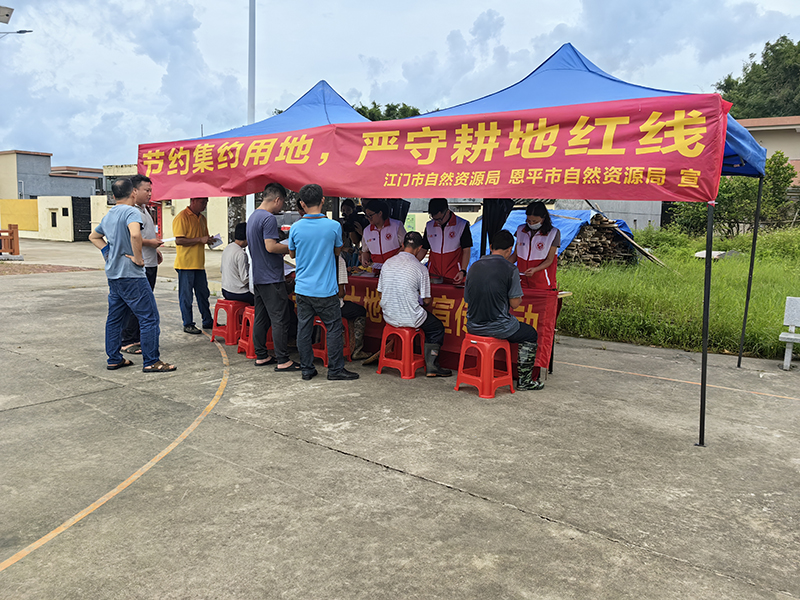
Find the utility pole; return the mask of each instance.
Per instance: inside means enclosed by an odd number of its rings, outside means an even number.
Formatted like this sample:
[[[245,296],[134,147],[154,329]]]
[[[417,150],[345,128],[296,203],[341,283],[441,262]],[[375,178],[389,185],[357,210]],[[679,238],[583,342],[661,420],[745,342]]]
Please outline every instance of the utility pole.
[[[248,61],[248,106],[247,125],[255,123],[255,23],[256,11],[255,0],[249,0],[249,37],[248,52],[249,56]],[[255,209],[255,194],[248,194],[246,197],[246,214],[248,219]]]

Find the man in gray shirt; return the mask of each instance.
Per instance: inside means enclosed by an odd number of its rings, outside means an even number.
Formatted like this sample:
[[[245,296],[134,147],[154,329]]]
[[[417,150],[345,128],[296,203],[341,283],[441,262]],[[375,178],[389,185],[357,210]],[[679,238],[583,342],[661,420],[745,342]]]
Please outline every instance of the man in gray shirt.
[[[145,272],[150,287],[153,291],[156,283],[158,266],[162,261],[162,254],[157,248],[163,244],[157,232],[151,215],[147,207],[152,194],[151,180],[145,176],[137,174],[130,178],[133,188],[134,205],[141,213],[143,223],[142,228],[142,255],[144,260]],[[140,333],[139,323],[136,315],[130,312],[122,333],[122,351],[131,354],[141,354]]]
[[[501,230],[491,239],[491,254],[484,256],[471,266],[466,282],[464,298],[468,305],[467,316],[467,329],[470,334],[508,340],[511,343],[519,343],[518,364],[519,377],[517,385],[517,390],[541,390],[544,386],[543,382],[533,380],[532,376],[537,348],[537,331],[526,323],[521,323],[509,312],[521,304],[523,295],[518,268],[509,260],[514,251],[514,237],[509,231]]]
[[[250,216],[247,222],[246,236],[249,242],[252,265],[252,280],[255,292],[253,338],[256,354],[255,366],[275,365],[274,370],[278,372],[295,372],[300,370],[300,365],[289,358],[288,347],[288,330],[291,319],[289,313],[291,309],[285,282],[283,257],[289,252],[288,245],[279,242],[280,230],[274,215],[282,211],[286,198],[286,190],[280,183],[270,183],[265,188],[262,202]],[[266,335],[271,326],[274,345],[275,357],[268,356],[266,344]]]

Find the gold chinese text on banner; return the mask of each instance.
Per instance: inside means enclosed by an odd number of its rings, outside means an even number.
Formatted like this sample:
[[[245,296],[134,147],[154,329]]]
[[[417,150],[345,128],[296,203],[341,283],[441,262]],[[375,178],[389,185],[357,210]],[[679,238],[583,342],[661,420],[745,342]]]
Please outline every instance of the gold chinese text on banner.
[[[140,145],[139,169],[154,180],[154,199],[200,196],[238,196],[262,190],[265,184],[275,180],[295,191],[307,183],[319,183],[329,196],[383,197],[576,198],[631,200],[706,201],[716,198],[723,155],[729,105],[715,94],[660,97],[487,114],[334,125],[256,137],[200,140]]]

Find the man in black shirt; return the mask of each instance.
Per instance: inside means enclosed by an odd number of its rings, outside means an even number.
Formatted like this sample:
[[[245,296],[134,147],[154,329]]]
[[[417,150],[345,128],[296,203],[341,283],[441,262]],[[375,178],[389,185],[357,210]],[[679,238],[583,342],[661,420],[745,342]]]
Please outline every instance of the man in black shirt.
[[[491,240],[491,254],[484,256],[471,266],[466,282],[464,298],[468,305],[467,318],[467,330],[471,334],[496,338],[519,344],[518,363],[519,377],[516,390],[542,390],[545,383],[533,380],[532,376],[537,348],[537,331],[526,323],[520,323],[509,311],[518,307],[521,303],[523,294],[518,268],[509,260],[514,250],[514,238],[510,232],[501,229]]]

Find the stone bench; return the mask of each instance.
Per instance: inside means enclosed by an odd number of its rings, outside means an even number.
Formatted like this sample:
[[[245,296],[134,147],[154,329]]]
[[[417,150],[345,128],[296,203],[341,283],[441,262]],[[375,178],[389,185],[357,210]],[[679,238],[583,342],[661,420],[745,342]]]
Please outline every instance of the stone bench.
[[[800,333],[795,333],[795,328],[800,326],[800,297],[786,297],[785,313],[783,325],[788,326],[789,331],[780,334],[779,340],[786,343],[786,348],[783,366],[783,370],[790,370],[793,348],[793,344],[800,343]]]

